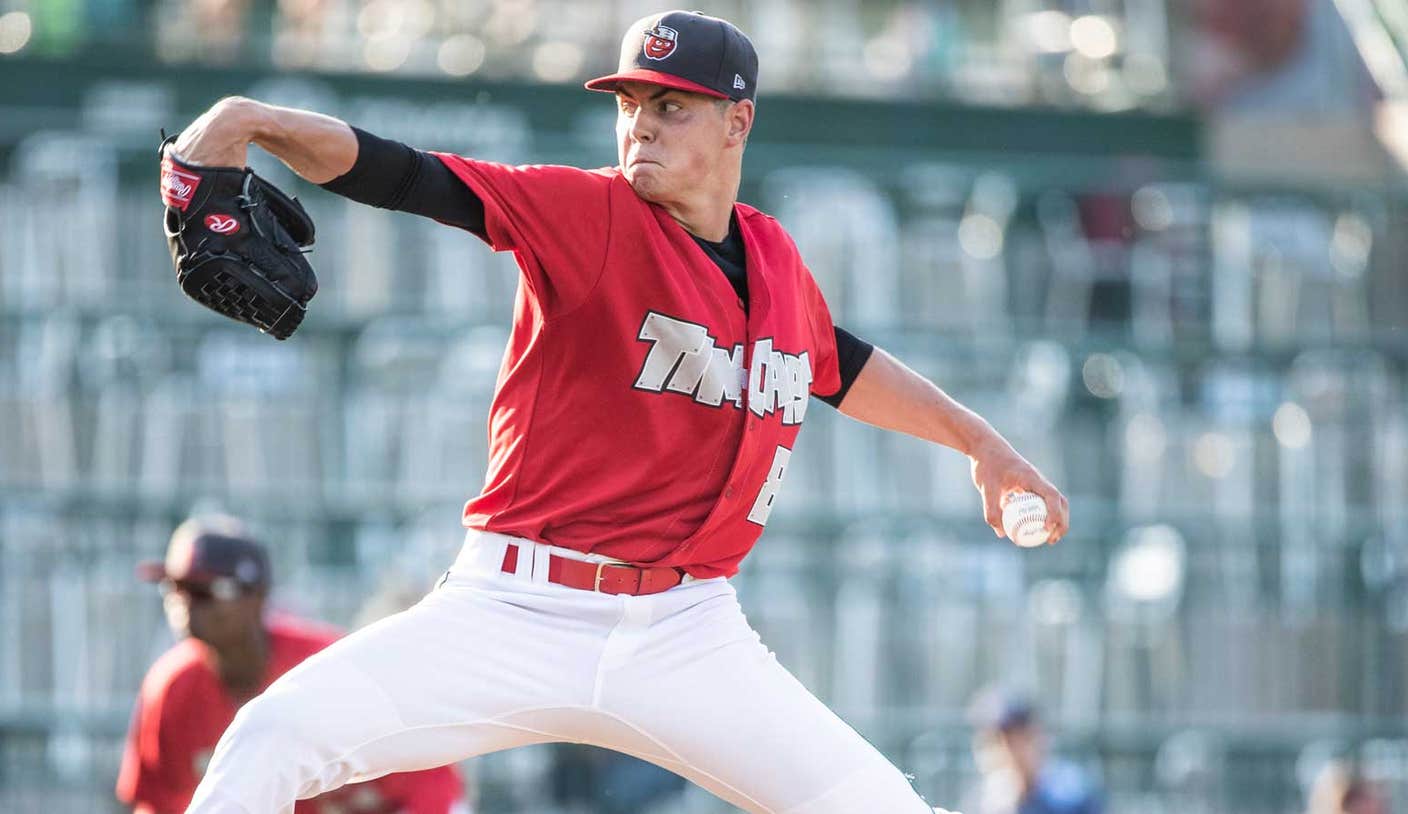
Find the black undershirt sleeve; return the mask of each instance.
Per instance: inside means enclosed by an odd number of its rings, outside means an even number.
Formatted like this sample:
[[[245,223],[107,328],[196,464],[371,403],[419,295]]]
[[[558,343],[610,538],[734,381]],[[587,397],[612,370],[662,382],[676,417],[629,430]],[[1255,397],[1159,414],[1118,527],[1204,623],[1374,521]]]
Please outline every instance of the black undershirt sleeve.
[[[443,223],[463,228],[484,238],[485,214],[483,203],[475,193],[459,180],[447,166],[434,156],[401,143],[381,138],[353,126],[358,142],[358,155],[353,167],[345,174],[321,185],[324,189],[374,207],[407,212],[432,218]]]
[[[873,353],[874,346],[839,327],[834,327],[837,350],[837,356],[841,385],[837,392],[828,396],[817,396],[817,398],[835,408],[839,407],[862,369]]]
[[[353,167],[343,175],[320,185],[329,191],[370,206],[416,214],[468,230],[484,238],[486,210],[478,196],[435,156],[399,142],[382,138],[352,126],[358,142],[358,155]],[[839,407],[857,376],[874,351],[872,345],[837,327],[835,332],[841,387],[835,394],[817,398],[834,407]],[[732,260],[745,256],[739,244],[730,252],[708,252],[739,291],[740,298],[747,302],[746,279],[741,264]],[[742,241],[736,229],[731,229],[727,240]],[[733,275],[728,275],[724,265],[735,266]]]

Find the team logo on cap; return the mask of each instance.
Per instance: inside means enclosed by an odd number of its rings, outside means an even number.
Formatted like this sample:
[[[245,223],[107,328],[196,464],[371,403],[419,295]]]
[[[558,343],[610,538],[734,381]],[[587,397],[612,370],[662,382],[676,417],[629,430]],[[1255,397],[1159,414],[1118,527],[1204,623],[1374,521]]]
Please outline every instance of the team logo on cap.
[[[666,26],[658,25],[656,27],[646,32],[643,49],[644,55],[651,60],[662,60],[670,56],[676,48],[678,35],[676,30]]]

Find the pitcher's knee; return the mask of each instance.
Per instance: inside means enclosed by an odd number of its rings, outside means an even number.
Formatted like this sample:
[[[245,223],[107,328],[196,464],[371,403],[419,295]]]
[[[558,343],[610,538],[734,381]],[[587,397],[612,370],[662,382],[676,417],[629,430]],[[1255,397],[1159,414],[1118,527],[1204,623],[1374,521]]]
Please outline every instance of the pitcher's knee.
[[[319,772],[326,763],[312,734],[315,730],[310,705],[277,693],[266,693],[243,706],[219,742],[192,804],[192,811],[225,813],[236,809],[249,812],[292,812],[294,801],[319,780]]]

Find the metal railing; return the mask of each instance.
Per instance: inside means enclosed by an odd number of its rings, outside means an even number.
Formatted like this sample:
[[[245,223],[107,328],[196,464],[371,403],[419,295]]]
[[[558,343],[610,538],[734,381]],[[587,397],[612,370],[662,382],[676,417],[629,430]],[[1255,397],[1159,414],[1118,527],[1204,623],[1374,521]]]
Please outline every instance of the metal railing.
[[[795,234],[840,323],[888,348],[988,417],[1073,497],[1073,534],[1054,549],[1020,553],[989,538],[961,456],[849,423],[828,409],[812,410],[778,512],[737,583],[751,619],[785,664],[904,767],[935,802],[957,801],[974,778],[963,711],[974,691],[995,679],[1038,687],[1063,752],[1101,775],[1114,811],[1295,812],[1303,792],[1300,770],[1326,741],[1360,742],[1401,806],[1408,632],[1408,403],[1402,263],[1408,199],[1399,189],[1243,189],[1191,174],[1150,179],[1048,170],[1036,176],[976,159],[829,153],[828,160],[762,143],[767,159],[744,193]],[[122,174],[133,149],[108,133],[88,131],[37,137],[16,148],[0,185],[0,810],[93,811],[108,806],[119,740],[139,677],[168,640],[155,596],[131,577],[134,562],[158,554],[175,522],[202,501],[244,514],[274,546],[281,604],[349,627],[407,602],[432,581],[459,544],[459,505],[483,477],[483,420],[508,325],[516,271],[464,233],[314,193],[307,201],[324,237],[315,259],[326,282],[295,342],[275,343],[196,308],[172,286],[149,177]],[[546,762],[530,753],[475,760],[490,811],[547,810],[535,796]],[[490,155],[535,160],[505,125],[484,149]]]

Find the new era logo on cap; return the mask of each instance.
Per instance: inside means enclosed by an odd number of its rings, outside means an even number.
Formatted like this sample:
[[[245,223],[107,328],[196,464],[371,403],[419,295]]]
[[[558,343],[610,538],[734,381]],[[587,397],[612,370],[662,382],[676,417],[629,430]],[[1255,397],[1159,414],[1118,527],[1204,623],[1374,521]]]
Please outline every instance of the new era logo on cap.
[[[622,82],[644,82],[735,101],[755,98],[758,64],[756,51],[747,36],[729,22],[697,12],[671,11],[642,18],[632,25],[622,40],[618,72],[586,82],[587,89],[614,92]]]

